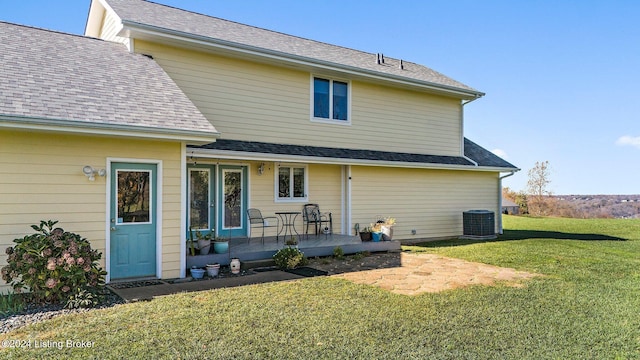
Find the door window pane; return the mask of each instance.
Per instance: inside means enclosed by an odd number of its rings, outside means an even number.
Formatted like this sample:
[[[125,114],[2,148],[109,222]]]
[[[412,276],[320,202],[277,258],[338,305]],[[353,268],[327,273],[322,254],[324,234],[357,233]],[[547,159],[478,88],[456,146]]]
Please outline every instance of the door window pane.
[[[236,228],[241,227],[241,213],[242,195],[241,191],[242,177],[240,171],[224,171],[224,178],[224,228]]]
[[[189,226],[194,229],[210,229],[209,223],[210,215],[210,203],[209,190],[210,172],[206,169],[192,169],[190,172],[190,193]]]
[[[117,223],[149,223],[151,217],[150,210],[151,206],[150,201],[150,171],[117,171],[117,196],[118,200],[117,215]]]

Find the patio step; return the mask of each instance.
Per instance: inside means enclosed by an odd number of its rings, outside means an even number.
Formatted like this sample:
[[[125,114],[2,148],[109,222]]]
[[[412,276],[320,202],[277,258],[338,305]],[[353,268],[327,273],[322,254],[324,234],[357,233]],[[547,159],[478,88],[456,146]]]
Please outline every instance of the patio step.
[[[257,260],[243,261],[241,264],[242,269],[245,270],[256,268],[274,266],[275,264],[273,260],[271,259],[263,259],[261,260]]]

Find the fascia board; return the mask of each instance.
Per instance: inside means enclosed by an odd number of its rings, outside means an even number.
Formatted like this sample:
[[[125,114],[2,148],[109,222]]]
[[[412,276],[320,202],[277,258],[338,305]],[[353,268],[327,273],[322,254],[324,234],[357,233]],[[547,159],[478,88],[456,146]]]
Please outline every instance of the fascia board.
[[[187,149],[188,156],[193,157],[216,159],[252,161],[281,162],[306,163],[336,165],[369,166],[428,169],[449,170],[479,171],[490,172],[504,172],[517,171],[521,169],[504,168],[467,165],[456,165],[425,163],[384,161],[341,158],[332,158],[308,156],[285,155],[234,151],[223,150],[193,149]]]
[[[103,123],[91,123],[75,121],[51,119],[40,119],[36,118],[0,116],[0,128],[4,128],[39,131],[82,134],[104,136],[112,136],[134,138],[181,141],[195,145],[201,145],[213,142],[221,135],[217,132],[195,131],[187,130],[154,128],[138,126],[105,124]]]
[[[130,21],[122,20],[123,27],[118,36],[134,38],[147,36],[163,38],[190,44],[198,45],[261,58],[265,58],[273,61],[291,63],[295,65],[365,77],[379,81],[395,83],[400,86],[407,86],[418,87],[433,92],[445,94],[466,100],[480,98],[486,94],[478,91],[466,90],[454,87],[388,74],[383,75],[377,72],[369,70],[286,53],[252,46],[183,32]]]

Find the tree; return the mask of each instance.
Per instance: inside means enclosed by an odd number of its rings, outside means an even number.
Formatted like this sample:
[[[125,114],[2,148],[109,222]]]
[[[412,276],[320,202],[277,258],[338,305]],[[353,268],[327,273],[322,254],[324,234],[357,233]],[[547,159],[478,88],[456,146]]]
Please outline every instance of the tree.
[[[528,171],[528,175],[529,179],[527,183],[528,195],[528,209],[530,214],[537,216],[545,216],[552,213],[554,206],[554,202],[552,196],[551,198],[552,192],[548,188],[551,181],[550,178],[551,170],[549,161],[544,161],[542,162],[536,162],[534,167]]]

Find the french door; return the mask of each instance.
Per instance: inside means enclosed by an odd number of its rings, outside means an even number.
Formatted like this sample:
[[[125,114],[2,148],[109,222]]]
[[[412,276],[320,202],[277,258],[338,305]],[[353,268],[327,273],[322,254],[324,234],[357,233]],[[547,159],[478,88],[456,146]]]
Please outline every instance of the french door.
[[[188,168],[188,190],[189,198],[187,231],[191,230],[194,234],[198,231],[203,234],[213,232],[217,235],[228,238],[246,236],[247,230],[245,215],[247,203],[247,171],[245,166],[215,165],[193,165]]]

